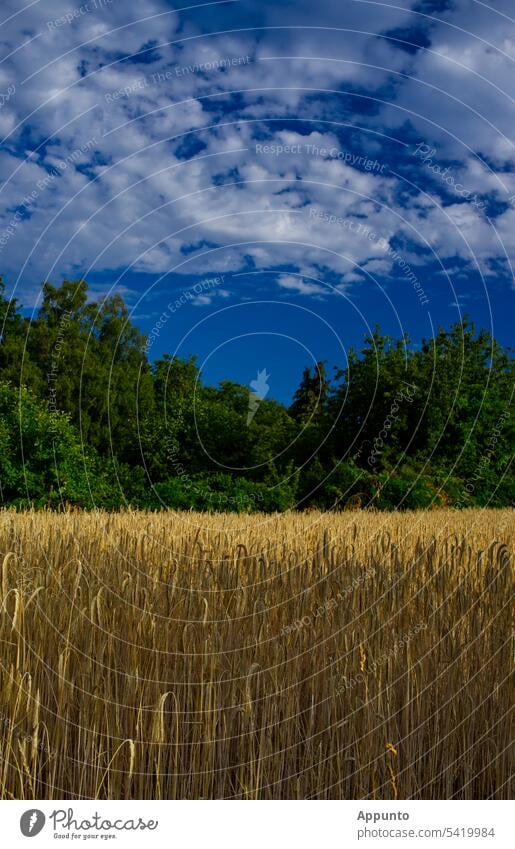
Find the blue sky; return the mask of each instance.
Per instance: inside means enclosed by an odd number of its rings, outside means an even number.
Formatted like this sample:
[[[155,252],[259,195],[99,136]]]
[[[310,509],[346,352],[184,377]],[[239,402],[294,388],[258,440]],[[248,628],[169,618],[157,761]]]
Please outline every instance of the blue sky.
[[[477,0],[398,0],[393,4],[363,0],[307,2],[232,2],[174,5],[162,0],[58,0],[26,3],[4,0],[0,14],[0,181],[0,268],[8,287],[30,312],[37,306],[43,280],[86,277],[95,299],[116,291],[124,295],[135,323],[151,337],[149,356],[197,354],[207,383],[227,378],[248,384],[263,367],[270,375],[270,396],[289,399],[305,366],[319,359],[343,366],[349,346],[359,346],[365,333],[376,325],[397,337],[406,331],[416,344],[467,313],[506,345],[512,342],[515,243],[514,92],[515,27],[512,2],[501,0],[493,7]]]

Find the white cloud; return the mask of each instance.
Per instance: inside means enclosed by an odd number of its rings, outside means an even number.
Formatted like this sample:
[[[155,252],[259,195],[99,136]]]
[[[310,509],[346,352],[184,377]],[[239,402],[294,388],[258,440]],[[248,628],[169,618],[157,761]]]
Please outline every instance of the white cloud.
[[[439,157],[457,157],[456,178],[472,191],[501,194],[500,180],[515,194],[515,174],[499,172],[513,161],[511,147],[500,134],[513,138],[514,122],[505,93],[512,90],[513,45],[506,33],[506,21],[477,4],[460,3],[457,10],[477,37],[437,22],[431,27],[432,49],[409,55],[376,34],[422,20],[409,13],[415,3],[375,4],[348,3],[342,25],[341,2],[326,2],[320,12],[305,0],[280,6],[265,1],[260,11],[269,30],[202,37],[193,17],[185,26],[162,0],[115,0],[104,9],[83,15],[71,24],[48,28],[48,4],[36,4],[3,27],[1,35],[10,57],[1,67],[0,90],[15,82],[16,94],[0,111],[0,130],[10,134],[0,154],[1,197],[0,238],[20,202],[45,177],[48,167],[94,138],[93,152],[78,160],[38,194],[25,220],[19,222],[0,253],[4,269],[24,281],[79,268],[112,271],[129,266],[146,272],[241,271],[251,262],[257,270],[289,267],[320,277],[329,272],[348,284],[363,280],[360,267],[387,275],[393,263],[381,255],[378,239],[408,238],[436,251],[441,258],[462,257],[488,270],[494,259],[515,258],[514,209],[497,218],[498,239],[486,219],[470,204],[451,202],[442,213],[437,206],[447,201],[445,186],[434,182],[427,197],[427,175],[421,165],[416,176],[421,191],[400,197],[401,181],[386,169],[371,171],[341,158],[337,121],[366,126],[349,134],[353,153],[379,160],[385,132],[400,139],[396,150],[402,151],[401,126],[409,119],[422,139],[437,147]],[[404,108],[387,105],[377,114],[353,116],[349,92],[354,84]],[[280,288],[317,297],[325,287],[288,273],[277,278]],[[377,238],[309,216],[314,207],[341,220],[365,221]],[[307,136],[305,123],[294,130],[256,120],[283,116],[319,122]],[[156,61],[135,64],[120,60],[157,42]],[[270,155],[257,153],[256,142],[300,148],[298,152]],[[194,71],[192,66],[249,56],[224,70]],[[226,92],[242,92],[232,112],[216,111]],[[443,93],[394,74],[401,70],[442,89]],[[308,91],[342,90],[330,104]],[[68,0],[52,3],[53,19],[69,12]],[[308,153],[306,145],[337,151],[329,155]],[[14,0],[4,2],[4,18],[18,10]],[[492,158],[492,167],[479,163],[474,149]],[[458,105],[446,93],[462,99],[471,109]],[[508,56],[488,46],[487,41],[496,43]],[[442,16],[452,22],[457,14],[451,10]],[[192,160],[187,150],[199,141]],[[177,76],[176,67],[191,69]],[[40,146],[29,160],[26,152]],[[389,84],[391,95],[380,93]]]
[[[278,284],[280,288],[286,289],[302,295],[326,295],[331,291],[323,286],[313,282],[304,280],[299,275],[299,277],[291,275],[281,275],[278,279]]]

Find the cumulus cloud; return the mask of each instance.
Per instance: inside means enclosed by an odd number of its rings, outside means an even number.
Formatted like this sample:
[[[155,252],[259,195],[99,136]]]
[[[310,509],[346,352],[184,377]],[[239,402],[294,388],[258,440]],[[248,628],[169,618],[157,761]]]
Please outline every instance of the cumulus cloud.
[[[0,256],[4,268],[22,287],[58,272],[135,270],[156,274],[289,268],[275,278],[280,289],[317,298],[327,289],[298,274],[309,273],[334,285],[367,285],[363,272],[387,275],[394,265],[380,244],[400,242],[414,266],[428,254],[477,262],[486,274],[495,262],[515,257],[514,207],[513,110],[508,109],[515,50],[506,30],[507,3],[502,0],[494,14],[483,4],[462,0],[432,18],[413,2],[375,3],[373,17],[368,4],[348,2],[343,23],[341,2],[324,2],[320,14],[310,1],[259,4],[254,26],[225,26],[226,3],[217,8],[217,27],[203,26],[201,12],[182,17],[163,0],[129,0],[95,5],[71,18],[68,0],[48,4],[36,3],[21,11],[14,0],[6,0],[1,35],[6,57],[0,72],[0,91],[16,90],[0,109],[1,152]],[[417,142],[435,150],[434,162],[451,170],[456,182],[485,199],[483,211],[414,155]],[[408,48],[416,28],[425,30],[430,46]],[[198,297],[198,307],[229,294],[222,290]],[[489,200],[505,204],[495,210],[495,230],[488,218]]]

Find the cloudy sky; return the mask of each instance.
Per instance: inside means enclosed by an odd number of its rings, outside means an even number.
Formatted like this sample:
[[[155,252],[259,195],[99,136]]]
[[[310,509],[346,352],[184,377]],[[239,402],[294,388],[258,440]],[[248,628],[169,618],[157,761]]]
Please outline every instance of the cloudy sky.
[[[515,26],[512,0],[432,0],[380,2],[373,0],[259,0],[172,5],[164,0],[2,0],[0,30],[0,270],[8,287],[30,313],[37,306],[43,279],[86,278],[96,299],[114,291],[122,293],[138,326],[150,336],[149,356],[196,353],[209,383],[227,377],[248,384],[263,367],[270,373],[271,396],[287,398],[298,382],[302,367],[322,358],[344,366],[347,349],[377,324],[394,336],[407,332],[416,343],[467,313],[506,345],[512,340],[515,245]]]

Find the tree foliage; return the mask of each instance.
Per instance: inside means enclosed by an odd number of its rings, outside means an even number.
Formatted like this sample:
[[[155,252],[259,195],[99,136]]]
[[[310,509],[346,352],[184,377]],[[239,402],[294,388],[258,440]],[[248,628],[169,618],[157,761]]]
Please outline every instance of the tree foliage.
[[[3,504],[118,508],[127,504],[154,509],[165,507],[206,510],[274,511],[305,507],[373,506],[382,509],[427,507],[440,504],[500,506],[513,503],[515,491],[511,462],[515,431],[512,411],[513,359],[486,331],[477,331],[467,319],[413,348],[407,337],[396,341],[375,329],[359,351],[350,350],[345,367],[337,366],[332,380],[323,361],[304,371],[290,407],[264,397],[248,419],[249,388],[224,379],[217,387],[204,385],[196,360],[166,355],[149,363],[145,338],[132,323],[126,304],[118,294],[93,302],[85,281],[64,281],[59,288],[45,282],[41,306],[35,316],[26,316],[16,301],[8,300],[0,278],[0,493]]]

